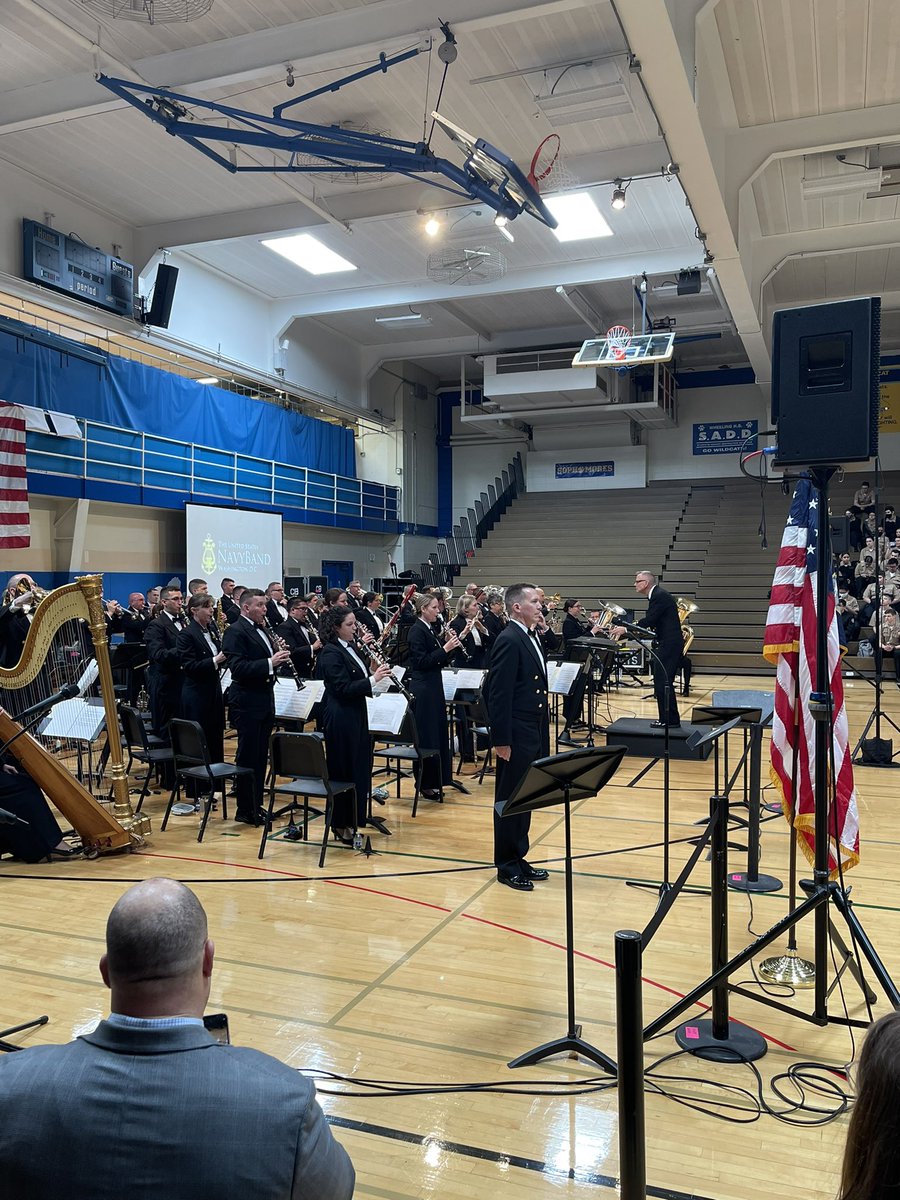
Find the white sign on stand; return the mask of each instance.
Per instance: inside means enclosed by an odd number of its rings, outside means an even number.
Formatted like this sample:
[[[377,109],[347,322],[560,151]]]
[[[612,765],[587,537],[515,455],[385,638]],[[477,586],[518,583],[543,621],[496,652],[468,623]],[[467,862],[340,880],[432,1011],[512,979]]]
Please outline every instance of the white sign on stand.
[[[276,716],[304,721],[309,719],[314,704],[323,698],[325,685],[321,680],[305,680],[303,689],[298,689],[294,680],[277,678],[274,695]]]
[[[445,703],[452,703],[458,691],[479,691],[487,671],[480,669],[463,669],[458,670],[446,669],[441,671]]]
[[[560,663],[548,663],[548,692],[565,695],[569,694],[576,678],[583,668],[583,664],[579,662],[564,662]]]
[[[366,699],[369,731],[375,734],[390,734],[394,736],[399,736],[408,707],[408,702],[402,694],[394,693],[380,695]]]

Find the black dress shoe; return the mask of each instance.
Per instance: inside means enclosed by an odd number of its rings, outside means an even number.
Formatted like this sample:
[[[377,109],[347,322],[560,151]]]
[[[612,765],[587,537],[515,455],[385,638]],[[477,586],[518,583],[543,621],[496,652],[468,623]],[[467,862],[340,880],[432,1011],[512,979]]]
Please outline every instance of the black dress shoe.
[[[267,815],[264,809],[258,809],[258,810],[246,812],[239,812],[235,814],[235,821],[257,827],[261,826],[267,822]]]
[[[557,744],[569,745],[581,747],[583,743],[577,741],[570,736],[570,734],[564,731],[557,738]]]
[[[543,881],[549,879],[549,873],[546,869],[534,867],[523,859],[520,864],[521,873],[527,880],[536,881]]]
[[[69,846],[65,848],[57,846],[48,853],[46,861],[67,861],[79,858],[83,856],[83,849]]]
[[[498,871],[497,878],[500,883],[516,890],[525,891],[533,890],[533,884],[530,878],[527,878],[525,874],[519,872],[515,873],[503,871]]]
[[[440,799],[440,792],[436,789],[422,789],[419,794],[424,798],[431,800],[435,800]]]

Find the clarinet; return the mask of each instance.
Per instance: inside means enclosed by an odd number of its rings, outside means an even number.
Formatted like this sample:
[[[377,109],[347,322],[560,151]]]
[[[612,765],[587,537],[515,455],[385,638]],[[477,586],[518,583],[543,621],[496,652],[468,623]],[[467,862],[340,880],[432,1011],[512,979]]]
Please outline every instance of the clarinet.
[[[363,655],[377,666],[389,666],[387,659],[375,646],[374,642],[367,644],[355,641],[354,649]],[[395,685],[408,702],[413,703],[415,698],[413,694],[397,676],[391,671],[388,677],[391,683]]]
[[[270,621],[265,617],[264,622],[270,639],[277,650],[290,650],[285,640],[278,635]],[[292,658],[289,656],[285,663],[282,665],[288,668],[296,684],[298,691],[304,690],[305,685]]]

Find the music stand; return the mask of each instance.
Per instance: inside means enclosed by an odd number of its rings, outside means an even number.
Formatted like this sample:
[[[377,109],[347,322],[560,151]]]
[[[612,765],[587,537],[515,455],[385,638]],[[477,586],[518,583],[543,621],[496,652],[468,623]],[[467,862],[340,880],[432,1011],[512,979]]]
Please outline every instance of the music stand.
[[[543,1044],[509,1062],[510,1069],[530,1065],[557,1054],[568,1053],[589,1059],[614,1076],[617,1072],[615,1061],[582,1039],[575,1017],[573,890],[570,808],[572,802],[593,797],[607,784],[617,769],[627,750],[624,746],[587,747],[533,761],[512,797],[494,805],[499,817],[514,815],[563,804],[565,837],[566,955],[567,977],[567,1013],[568,1025],[566,1035]]]

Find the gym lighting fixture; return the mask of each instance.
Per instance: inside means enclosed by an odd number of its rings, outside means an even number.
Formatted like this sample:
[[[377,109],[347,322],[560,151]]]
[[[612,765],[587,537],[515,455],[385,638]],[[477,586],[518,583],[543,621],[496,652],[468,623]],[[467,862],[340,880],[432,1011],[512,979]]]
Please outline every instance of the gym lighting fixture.
[[[626,180],[618,179],[614,181],[614,187],[611,199],[611,207],[615,210],[620,211],[624,209],[626,205],[626,194],[627,188],[632,181]]]
[[[547,207],[556,219],[558,226],[552,231],[559,242],[566,242],[612,236],[613,232],[599,211],[590,195],[584,191],[546,196],[545,201]]]
[[[441,226],[441,222],[433,215],[429,217],[424,226],[424,232],[430,237],[435,237],[440,232]]]
[[[375,323],[386,325],[401,324],[410,324],[431,325],[431,318],[425,316],[422,312],[415,310],[409,305],[409,311],[406,313],[374,317]]]
[[[309,233],[277,238],[261,240],[261,244],[282,256],[309,273],[316,275],[353,271],[357,269],[356,265],[334,252]]]

